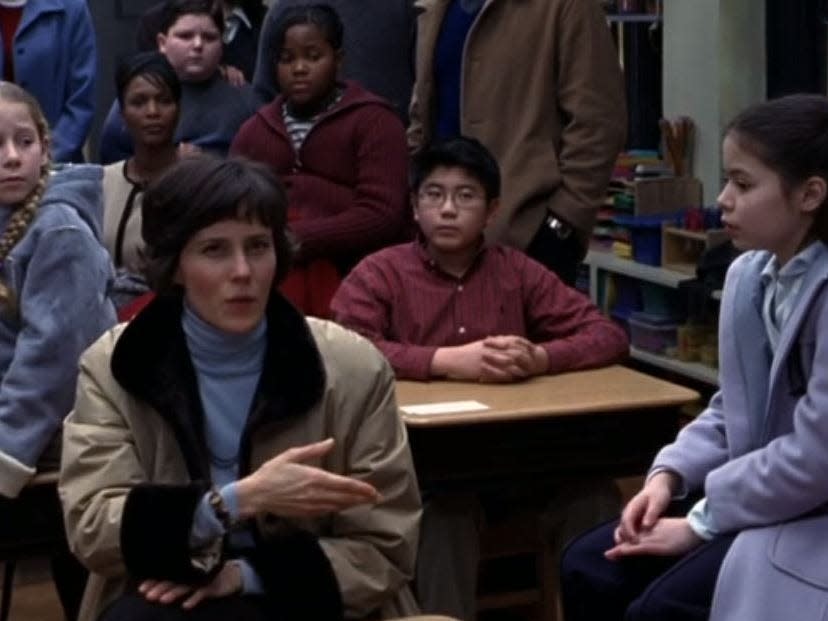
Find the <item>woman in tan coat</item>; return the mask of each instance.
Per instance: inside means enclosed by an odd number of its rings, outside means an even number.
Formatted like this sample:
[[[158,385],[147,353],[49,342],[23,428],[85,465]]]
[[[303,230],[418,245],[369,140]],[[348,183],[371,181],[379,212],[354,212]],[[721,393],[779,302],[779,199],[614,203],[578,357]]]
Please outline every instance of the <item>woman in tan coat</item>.
[[[147,246],[149,280],[158,295],[136,318],[104,335],[82,358],[77,403],[65,426],[60,490],[71,549],[92,572],[81,615],[83,619],[296,619],[387,618],[416,611],[407,584],[413,572],[420,504],[405,430],[397,414],[392,371],[379,354],[358,336],[326,321],[305,319],[279,295],[274,286],[287,270],[290,252],[285,233],[285,196],[276,179],[264,168],[238,160],[221,161],[201,155],[178,163],[148,189],[144,199],[142,232]]]

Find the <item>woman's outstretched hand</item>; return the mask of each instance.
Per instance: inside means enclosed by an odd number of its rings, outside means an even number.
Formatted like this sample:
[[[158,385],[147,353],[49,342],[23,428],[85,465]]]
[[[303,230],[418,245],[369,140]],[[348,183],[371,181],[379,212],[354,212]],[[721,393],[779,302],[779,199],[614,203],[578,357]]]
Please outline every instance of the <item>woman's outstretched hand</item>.
[[[250,475],[240,480],[236,485],[240,516],[244,518],[267,513],[288,517],[311,517],[340,511],[356,505],[377,503],[380,499],[380,494],[372,485],[354,478],[338,475],[305,463],[322,457],[331,451],[335,440],[329,438],[323,441],[289,449],[266,462]]]

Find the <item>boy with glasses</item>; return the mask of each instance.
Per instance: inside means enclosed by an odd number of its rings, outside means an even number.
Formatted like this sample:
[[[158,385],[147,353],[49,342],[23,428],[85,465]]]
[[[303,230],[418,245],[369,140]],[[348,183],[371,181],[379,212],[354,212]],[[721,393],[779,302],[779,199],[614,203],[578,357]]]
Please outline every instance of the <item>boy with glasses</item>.
[[[335,320],[369,338],[389,360],[398,378],[421,380],[436,378],[490,382],[508,382],[546,373],[557,373],[611,364],[625,357],[629,344],[623,331],[597,309],[586,296],[564,284],[554,273],[519,250],[500,245],[484,246],[483,232],[499,206],[500,176],[496,160],[477,140],[460,137],[437,143],[418,153],[413,162],[411,199],[419,233],[417,241],[386,248],[363,259],[344,280],[330,304]],[[474,620],[479,544],[480,499],[475,494],[447,493],[424,496],[416,581],[419,600],[424,612],[446,614],[463,619]],[[590,485],[528,493],[514,490],[486,495],[483,504],[501,514],[504,507],[539,505],[545,520],[554,530],[559,543],[618,512],[619,495],[611,480]]]
[[[414,160],[411,199],[419,233],[417,241],[387,248],[365,258],[342,283],[331,304],[335,320],[368,337],[387,356],[399,378],[421,380],[440,378],[477,381],[507,382],[545,373],[557,373],[611,364],[626,355],[628,344],[624,332],[596,308],[586,296],[562,283],[554,273],[516,249],[500,245],[484,246],[483,233],[499,206],[500,176],[496,160],[476,139],[460,137],[437,143],[419,153]]]

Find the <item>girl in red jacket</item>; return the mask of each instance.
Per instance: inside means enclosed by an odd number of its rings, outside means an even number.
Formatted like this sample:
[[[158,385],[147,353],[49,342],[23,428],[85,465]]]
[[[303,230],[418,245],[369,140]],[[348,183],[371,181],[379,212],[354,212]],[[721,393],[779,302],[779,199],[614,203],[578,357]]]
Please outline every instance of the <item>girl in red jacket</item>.
[[[289,193],[291,229],[298,245],[297,266],[283,285],[283,292],[305,313],[328,316],[330,300],[342,276],[363,256],[401,238],[406,218],[407,151],[403,126],[390,104],[355,83],[336,80],[342,57],[343,26],[337,13],[326,5],[313,5],[286,10],[277,25],[271,57],[281,94],[262,108],[239,129],[230,151],[271,165],[284,181]]]

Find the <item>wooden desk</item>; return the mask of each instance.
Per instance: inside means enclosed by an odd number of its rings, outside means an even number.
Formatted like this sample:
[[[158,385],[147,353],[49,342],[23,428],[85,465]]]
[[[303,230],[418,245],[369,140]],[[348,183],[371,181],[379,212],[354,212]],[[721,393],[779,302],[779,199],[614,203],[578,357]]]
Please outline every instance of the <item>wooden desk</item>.
[[[644,472],[657,450],[676,435],[680,406],[699,400],[698,392],[619,366],[534,378],[522,383],[500,385],[458,382],[397,382],[397,399],[400,406],[472,400],[488,405],[489,410],[424,416],[402,413],[407,426],[420,484],[426,489],[459,487],[484,489],[514,486],[516,479],[542,485],[551,480],[597,476],[623,476]]]

